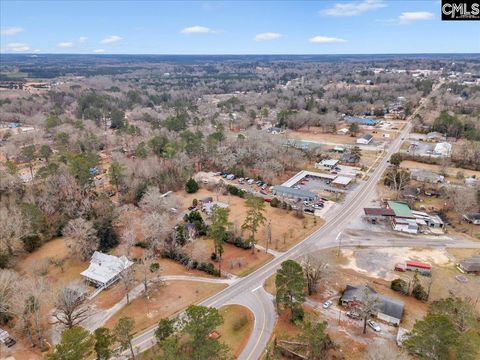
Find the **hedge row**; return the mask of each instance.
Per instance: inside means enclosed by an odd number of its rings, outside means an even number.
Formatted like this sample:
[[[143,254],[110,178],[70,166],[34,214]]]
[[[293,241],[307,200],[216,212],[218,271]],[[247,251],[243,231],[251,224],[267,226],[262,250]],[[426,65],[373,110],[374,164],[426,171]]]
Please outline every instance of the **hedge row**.
[[[227,190],[231,195],[238,196],[242,198],[243,198],[246,196],[247,192],[235,186],[231,185],[227,185]]]
[[[168,249],[170,250],[165,250],[161,253],[161,257],[171,259],[180,263],[185,266],[189,266],[190,268],[199,270],[207,273],[214,276],[220,276],[220,272],[216,269],[212,263],[199,262],[198,260],[192,259],[186,254],[180,251],[173,249]]]

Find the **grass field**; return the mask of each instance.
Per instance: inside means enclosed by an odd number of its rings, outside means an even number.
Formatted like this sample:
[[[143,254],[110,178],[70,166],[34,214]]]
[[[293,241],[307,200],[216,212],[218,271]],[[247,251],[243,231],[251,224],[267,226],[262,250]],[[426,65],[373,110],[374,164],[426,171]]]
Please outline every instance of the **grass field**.
[[[227,345],[230,349],[233,356],[237,358],[247,343],[254,326],[254,317],[252,312],[246,307],[238,305],[227,305],[220,308],[219,311],[225,321],[217,330],[221,336],[220,341]]]

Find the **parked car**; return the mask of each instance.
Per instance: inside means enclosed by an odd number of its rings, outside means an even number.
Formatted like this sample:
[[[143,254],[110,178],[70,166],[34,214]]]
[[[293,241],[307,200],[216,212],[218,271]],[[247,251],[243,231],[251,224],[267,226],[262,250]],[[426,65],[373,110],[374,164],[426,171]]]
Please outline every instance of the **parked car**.
[[[327,309],[334,303],[330,300],[328,300],[324,303],[323,303],[322,307],[325,309]]]
[[[268,184],[264,183],[261,188],[263,189],[261,190],[265,190],[268,186]]]
[[[245,179],[242,177],[237,180],[241,183],[245,180]]]
[[[229,180],[234,180],[235,179],[235,175],[234,174],[230,174],[226,176],[226,179]]]
[[[322,209],[324,207],[323,204],[316,204],[312,207],[314,207],[314,209]]]
[[[264,201],[269,203],[273,200],[271,198],[264,198]]]
[[[353,319],[359,319],[361,318],[360,315],[352,311],[349,311],[345,314],[349,317]]]
[[[370,326],[374,331],[379,332],[381,331],[381,327],[374,321],[372,320],[368,320],[367,322],[368,326]]]
[[[304,212],[313,213],[314,213],[315,210],[313,208],[307,207],[305,209],[304,207]]]
[[[220,176],[223,174],[220,172],[216,172],[212,175],[216,176]]]
[[[250,179],[246,182],[250,185],[251,185],[255,182],[254,179]]]

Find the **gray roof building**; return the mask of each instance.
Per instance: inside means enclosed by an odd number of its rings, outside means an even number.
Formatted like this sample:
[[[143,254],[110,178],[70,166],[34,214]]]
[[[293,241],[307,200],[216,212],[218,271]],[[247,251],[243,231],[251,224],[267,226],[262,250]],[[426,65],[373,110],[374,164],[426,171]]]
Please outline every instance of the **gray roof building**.
[[[459,263],[459,267],[465,272],[470,273],[480,273],[480,255],[476,255],[478,256],[473,256],[465,259],[463,260]]]
[[[377,317],[388,322],[399,324],[400,321],[403,315],[404,307],[404,302],[400,300],[395,299],[379,294],[373,289],[367,285],[360,285],[356,286],[348,285],[347,286],[341,298],[342,304],[347,304],[353,301],[357,301],[361,303],[367,291],[371,295],[377,297],[379,302]]]
[[[281,196],[298,200],[313,200],[316,198],[316,194],[312,192],[305,190],[300,189],[296,189],[279,185],[281,186],[274,186],[272,189],[272,193],[277,196]]]

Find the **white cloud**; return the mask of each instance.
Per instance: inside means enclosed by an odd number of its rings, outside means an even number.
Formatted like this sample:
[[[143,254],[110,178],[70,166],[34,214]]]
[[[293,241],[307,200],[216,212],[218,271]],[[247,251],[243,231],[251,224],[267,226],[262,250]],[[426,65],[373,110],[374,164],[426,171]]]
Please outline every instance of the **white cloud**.
[[[2,36],[10,36],[15,35],[19,33],[24,31],[24,29],[20,27],[5,27],[7,28],[2,28],[0,32]]]
[[[105,51],[105,49],[97,49],[92,51],[95,53],[104,53]]]
[[[271,32],[267,32],[265,33],[260,33],[255,36],[254,40],[257,41],[264,41],[275,40],[281,38],[283,35],[279,33]]]
[[[73,48],[74,47],[74,43],[72,42],[61,42],[57,44],[57,47],[60,48],[65,49],[69,48]]]
[[[201,26],[195,25],[197,26],[188,27],[181,30],[180,33],[185,34],[189,34],[208,33],[214,33],[214,31],[207,27]]]
[[[344,43],[347,41],[346,40],[339,38],[323,36],[316,36],[309,39],[309,42],[317,44],[329,44],[340,43]]]
[[[99,42],[102,44],[109,44],[122,40],[122,37],[115,35],[111,35],[106,37]]]
[[[79,37],[78,42],[81,43],[85,43],[88,39],[88,38],[84,36],[80,36],[82,37]]]
[[[402,24],[407,24],[416,21],[430,20],[434,18],[434,14],[430,12],[403,12],[399,17],[399,22]]]
[[[359,1],[343,3],[336,3],[333,7],[325,9],[319,12],[323,15],[332,16],[340,16],[344,17],[349,16],[356,16],[372,10],[383,8],[387,6],[383,0],[362,0],[364,1]]]
[[[15,52],[25,52],[31,50],[29,46],[30,45],[28,45],[24,43],[8,43],[6,46],[7,50],[9,50]]]

